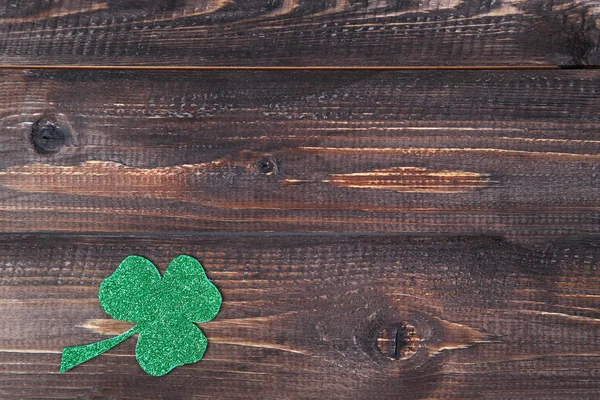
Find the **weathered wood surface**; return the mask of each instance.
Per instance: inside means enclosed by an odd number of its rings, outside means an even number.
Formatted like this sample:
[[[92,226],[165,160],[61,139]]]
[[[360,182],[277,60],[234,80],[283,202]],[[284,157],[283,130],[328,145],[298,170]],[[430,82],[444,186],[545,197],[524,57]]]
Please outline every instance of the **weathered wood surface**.
[[[0,152],[0,230],[6,232],[58,231],[103,232],[290,231],[445,233],[495,233],[512,239],[537,240],[599,233],[600,74],[594,71],[330,72],[205,72],[199,73],[149,72],[15,71],[3,73],[0,94],[2,134]]]
[[[561,241],[534,249],[516,246],[496,237],[334,236],[278,235],[137,236],[128,236],[6,235],[0,237],[0,397],[5,398],[114,398],[123,399],[220,398],[417,399],[466,398],[499,399],[597,399],[600,395],[600,251],[597,238]],[[58,374],[62,348],[109,338],[126,330],[129,324],[109,319],[97,300],[98,286],[128,254],[146,255],[164,271],[170,260],[181,253],[199,258],[224,296],[222,311],[213,322],[200,325],[210,341],[208,351],[201,363],[180,367],[161,379],[146,376],[134,359],[135,338],[63,375]],[[390,335],[399,325],[408,335]]]
[[[600,65],[600,3],[596,0],[429,0],[425,1],[367,0],[160,0],[145,1],[125,0],[31,0],[27,1],[3,0],[0,5],[0,63],[18,65],[122,65],[269,66],[362,66],[543,65]]]

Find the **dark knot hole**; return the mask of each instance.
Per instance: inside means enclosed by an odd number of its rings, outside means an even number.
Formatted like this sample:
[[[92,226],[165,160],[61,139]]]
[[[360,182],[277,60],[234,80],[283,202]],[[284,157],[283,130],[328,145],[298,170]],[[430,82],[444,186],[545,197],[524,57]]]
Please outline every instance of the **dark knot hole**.
[[[39,154],[48,155],[56,153],[67,144],[68,138],[68,132],[54,121],[43,119],[41,119],[33,124],[30,139],[35,151]]]
[[[420,339],[414,326],[407,322],[400,322],[381,330],[377,338],[377,346],[381,353],[390,358],[390,359],[399,360],[407,359],[413,356],[418,351]]]
[[[266,174],[271,174],[275,172],[276,168],[276,163],[272,160],[268,158],[264,158],[258,162],[258,168],[261,173]]]

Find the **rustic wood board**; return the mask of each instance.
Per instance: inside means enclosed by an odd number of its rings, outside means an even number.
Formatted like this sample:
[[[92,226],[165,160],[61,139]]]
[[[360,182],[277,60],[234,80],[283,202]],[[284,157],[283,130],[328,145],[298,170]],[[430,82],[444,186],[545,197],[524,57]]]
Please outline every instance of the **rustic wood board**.
[[[0,86],[0,122],[2,126],[0,169],[0,230],[6,232],[60,231],[69,232],[181,232],[220,231],[466,233],[486,233],[523,241],[600,234],[599,182],[600,140],[600,74],[594,71],[318,72],[194,72],[4,71]],[[36,133],[38,152],[31,143],[32,130]]]
[[[0,395],[4,398],[117,398],[121,399],[222,398],[440,399],[444,398],[563,399],[594,399],[600,397],[600,247],[597,240],[577,239],[562,240],[536,248],[524,248],[493,237],[445,237],[297,235],[112,236],[45,235],[0,236]],[[134,359],[135,338],[63,375],[58,374],[62,347],[98,341],[125,331],[129,324],[112,320],[102,311],[97,298],[98,286],[128,254],[149,256],[163,271],[170,260],[181,253],[197,256],[225,297],[221,313],[213,322],[200,325],[210,341],[204,361],[181,367],[161,379],[146,376]],[[399,327],[408,336],[389,335]]]
[[[408,1],[385,0],[250,0],[246,1],[212,0],[52,0],[5,0],[0,8],[0,64],[31,65],[254,66],[499,66],[600,65],[600,7],[597,0],[447,0]]]

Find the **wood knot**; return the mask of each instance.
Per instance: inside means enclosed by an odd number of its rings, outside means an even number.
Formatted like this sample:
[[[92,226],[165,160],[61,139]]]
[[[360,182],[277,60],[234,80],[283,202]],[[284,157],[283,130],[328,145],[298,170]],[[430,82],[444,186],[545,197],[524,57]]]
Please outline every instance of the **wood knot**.
[[[39,154],[44,155],[50,155],[56,153],[61,150],[64,146],[68,144],[70,136],[70,132],[68,128],[59,124],[58,122],[43,118],[33,124],[30,139],[35,151]]]
[[[420,338],[415,327],[406,321],[392,325],[391,327],[383,328],[379,333],[377,337],[377,347],[382,354],[391,359],[396,360],[403,360],[411,358],[416,353],[419,348]]]
[[[268,157],[265,157],[259,161],[257,165],[258,169],[262,174],[269,175],[273,174],[277,172],[277,163],[272,159]]]

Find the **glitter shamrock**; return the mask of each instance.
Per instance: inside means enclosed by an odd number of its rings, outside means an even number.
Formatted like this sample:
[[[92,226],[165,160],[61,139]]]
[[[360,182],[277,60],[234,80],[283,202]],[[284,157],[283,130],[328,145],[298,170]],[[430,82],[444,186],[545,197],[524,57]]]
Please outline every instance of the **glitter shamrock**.
[[[123,261],[112,275],[101,283],[99,293],[100,305],[113,318],[135,323],[131,329],[116,337],[92,344],[65,348],[63,352],[60,372],[66,371],[107,351],[133,335],[139,333],[136,349],[136,357],[140,365],[147,373],[157,376],[165,375],[175,367],[199,361],[204,355],[207,345],[207,339],[196,324],[212,320],[218,314],[222,301],[221,293],[208,279],[202,266],[197,260],[189,256],[181,255],[172,261],[162,278],[153,263],[143,257],[129,256]]]

